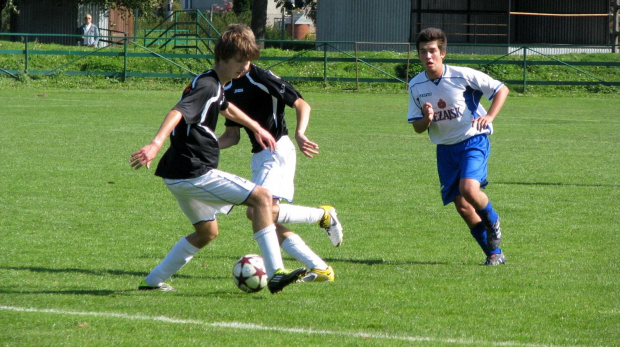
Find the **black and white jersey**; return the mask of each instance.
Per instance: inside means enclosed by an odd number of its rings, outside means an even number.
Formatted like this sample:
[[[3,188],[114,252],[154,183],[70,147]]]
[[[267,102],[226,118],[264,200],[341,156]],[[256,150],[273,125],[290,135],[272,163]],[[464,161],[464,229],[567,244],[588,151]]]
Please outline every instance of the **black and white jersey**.
[[[220,110],[228,109],[228,103],[225,98],[222,86],[215,71],[209,70],[196,77],[185,89],[180,100],[173,109],[182,113],[182,119],[170,135],[170,146],[160,161],[155,174],[161,177],[171,179],[182,179],[199,177],[212,169],[217,168],[219,160],[219,146],[217,137],[214,132],[217,124],[218,117]]]
[[[302,97],[300,93],[286,81],[272,73],[271,71],[262,69],[251,63],[249,72],[239,79],[234,79],[224,87],[226,99],[238,107],[249,116],[256,121],[265,129],[270,132],[277,142],[282,136],[288,135],[288,131],[284,117],[285,113],[285,106],[292,107],[296,100]],[[254,135],[250,130],[246,128],[248,134],[252,144],[252,153],[260,152],[262,148],[257,142]],[[227,119],[226,126],[237,126],[241,127],[241,125]]]

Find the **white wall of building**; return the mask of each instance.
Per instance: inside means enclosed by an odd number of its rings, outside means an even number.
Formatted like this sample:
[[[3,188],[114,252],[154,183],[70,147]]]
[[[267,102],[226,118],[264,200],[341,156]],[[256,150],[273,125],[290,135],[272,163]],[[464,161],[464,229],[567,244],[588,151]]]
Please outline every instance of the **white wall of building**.
[[[175,0],[180,2],[184,10],[199,10],[202,12],[210,11],[213,5],[218,5],[222,6],[224,2],[223,0]],[[268,0],[267,19],[267,25],[272,26],[277,18],[281,18],[281,10],[276,8],[276,4],[274,0]]]

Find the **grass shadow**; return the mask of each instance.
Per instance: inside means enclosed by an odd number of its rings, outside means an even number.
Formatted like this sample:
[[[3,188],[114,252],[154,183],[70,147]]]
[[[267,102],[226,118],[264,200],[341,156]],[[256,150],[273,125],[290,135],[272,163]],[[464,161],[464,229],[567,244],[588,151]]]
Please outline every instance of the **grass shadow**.
[[[493,182],[493,184],[506,185],[515,185],[538,186],[561,186],[582,187],[620,187],[620,185],[614,184],[584,184],[574,183],[552,182],[504,182],[500,181],[498,182]]]
[[[328,263],[347,263],[365,265],[371,266],[376,265],[454,265],[454,263],[445,262],[429,261],[395,261],[383,259],[354,259],[332,258],[324,258],[322,259]],[[216,259],[227,259],[232,261],[232,262],[236,261],[239,257],[229,256],[225,256],[209,255],[205,258]],[[283,255],[283,260],[294,261],[296,260],[292,257]]]
[[[101,270],[96,270],[73,268],[66,268],[62,269],[49,268],[33,266],[29,267],[25,266],[13,267],[8,266],[2,267],[0,265],[0,270],[31,271],[29,272],[48,273],[52,274],[59,273],[73,273],[97,276],[104,276],[108,275],[119,276],[126,276],[143,277],[149,274],[148,272],[144,272],[120,270],[109,270],[105,269]],[[183,274],[175,274],[174,276],[178,278],[184,278],[188,279],[199,278],[205,279],[205,275],[200,277]],[[222,276],[211,276],[210,278],[218,279],[223,278]]]
[[[29,291],[19,290],[6,290],[0,289],[0,293],[5,294],[31,294],[35,295],[44,294],[69,295],[78,295],[101,296],[109,296],[116,295],[122,292],[111,290],[38,290],[40,291],[34,290]]]

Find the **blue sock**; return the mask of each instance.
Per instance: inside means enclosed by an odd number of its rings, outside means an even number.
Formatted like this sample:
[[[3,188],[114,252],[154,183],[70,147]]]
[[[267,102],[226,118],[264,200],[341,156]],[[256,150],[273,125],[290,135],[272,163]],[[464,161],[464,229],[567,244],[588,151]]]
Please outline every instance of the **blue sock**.
[[[491,255],[494,254],[498,254],[502,252],[500,248],[501,247],[497,247],[497,248],[488,252],[490,256]]]
[[[470,229],[471,234],[478,243],[487,257],[493,254],[497,254],[501,253],[501,249],[499,247],[493,250],[488,250],[487,238],[486,233],[486,228],[482,221]]]
[[[487,248],[487,243],[486,228],[482,222],[480,222],[472,228],[470,230],[471,234],[478,243],[479,245],[482,249],[485,254],[485,255],[489,256],[490,254]]]
[[[490,201],[489,201],[486,207],[481,210],[476,210],[476,213],[479,215],[487,230],[492,230],[493,226],[497,223],[499,217],[495,210],[494,210]]]

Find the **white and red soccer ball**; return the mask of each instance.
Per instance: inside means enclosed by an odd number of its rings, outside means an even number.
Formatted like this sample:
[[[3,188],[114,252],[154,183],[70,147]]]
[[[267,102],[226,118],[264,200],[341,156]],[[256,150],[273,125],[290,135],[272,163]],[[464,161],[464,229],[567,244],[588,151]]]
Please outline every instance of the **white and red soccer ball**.
[[[242,257],[236,262],[233,268],[233,279],[238,288],[247,293],[254,293],[263,289],[267,284],[267,275],[263,259],[260,255],[250,254]]]

